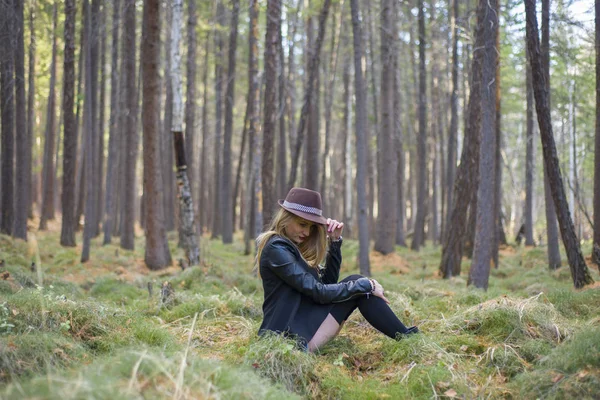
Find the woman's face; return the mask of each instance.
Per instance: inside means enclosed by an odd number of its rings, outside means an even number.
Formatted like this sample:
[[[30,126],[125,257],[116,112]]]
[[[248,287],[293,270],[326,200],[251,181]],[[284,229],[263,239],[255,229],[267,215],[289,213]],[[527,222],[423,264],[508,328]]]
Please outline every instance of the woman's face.
[[[296,243],[296,244],[300,244],[306,240],[310,235],[311,229],[314,223],[299,217],[294,217],[290,222],[285,228],[285,232],[289,239]]]

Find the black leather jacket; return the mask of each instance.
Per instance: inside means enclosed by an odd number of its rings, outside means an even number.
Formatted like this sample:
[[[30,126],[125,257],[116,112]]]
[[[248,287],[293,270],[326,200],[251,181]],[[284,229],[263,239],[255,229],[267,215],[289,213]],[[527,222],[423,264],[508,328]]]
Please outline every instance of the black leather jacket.
[[[310,267],[301,256],[299,250],[293,242],[281,236],[275,236],[267,242],[262,252],[259,265],[264,291],[264,301],[263,306],[264,320],[259,330],[259,334],[267,330],[296,335],[303,341],[308,343],[327,315],[333,303],[342,302],[357,296],[362,296],[371,292],[371,285],[368,278],[363,278],[353,281],[337,283],[341,262],[341,243],[331,243],[327,256],[325,269],[320,277],[315,268]]]

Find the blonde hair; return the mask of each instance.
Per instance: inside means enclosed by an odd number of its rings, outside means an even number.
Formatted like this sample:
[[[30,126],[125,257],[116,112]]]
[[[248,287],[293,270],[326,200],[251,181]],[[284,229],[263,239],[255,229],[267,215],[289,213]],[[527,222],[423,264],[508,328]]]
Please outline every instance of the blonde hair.
[[[307,240],[298,245],[294,243],[299,250],[301,255],[308,264],[314,268],[318,268],[319,264],[325,259],[327,248],[327,240],[325,226],[320,224],[314,223],[311,227],[310,234]],[[259,268],[260,259],[262,251],[269,240],[272,236],[278,235],[288,239],[285,229],[293,220],[302,218],[282,208],[280,208],[273,218],[268,229],[259,235],[256,240],[257,246],[257,253],[255,261],[255,267]]]

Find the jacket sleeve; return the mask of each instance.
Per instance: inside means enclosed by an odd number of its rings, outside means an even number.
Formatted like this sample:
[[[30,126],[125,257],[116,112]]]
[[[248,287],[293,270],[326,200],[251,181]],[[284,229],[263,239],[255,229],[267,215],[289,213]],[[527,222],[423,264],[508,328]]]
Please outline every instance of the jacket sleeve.
[[[304,260],[296,256],[291,244],[286,243],[282,241],[274,241],[265,247],[261,256],[261,261],[263,265],[273,271],[274,274],[296,290],[305,295],[310,297],[314,301],[321,304],[336,303],[345,301],[358,295],[363,295],[371,292],[371,285],[368,278],[363,278],[353,281],[330,284],[324,284],[320,282],[311,274],[307,270],[309,267]]]
[[[336,242],[331,242],[328,250],[326,259],[325,268],[323,271],[322,278],[323,283],[329,284],[338,282],[339,278],[340,269],[342,260],[341,247],[342,241]]]

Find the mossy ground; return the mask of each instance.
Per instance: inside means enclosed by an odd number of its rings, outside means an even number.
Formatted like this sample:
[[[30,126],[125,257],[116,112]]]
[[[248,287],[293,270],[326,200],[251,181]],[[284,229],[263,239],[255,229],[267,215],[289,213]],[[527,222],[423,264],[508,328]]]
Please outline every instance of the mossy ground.
[[[437,272],[441,249],[430,244],[417,253],[400,247],[394,255],[371,254],[373,276],[383,284],[394,309],[407,325],[417,324],[423,333],[395,342],[371,329],[357,312],[351,317],[339,336],[315,354],[306,354],[279,336],[257,339],[256,332],[261,322],[262,286],[252,271],[252,256],[244,255],[240,237],[231,246],[202,237],[202,265],[182,271],[175,265],[156,273],[145,268],[143,261],[144,236],[137,237],[135,251],[124,251],[116,245],[101,246],[100,238],[93,240],[91,262],[80,264],[80,248],[60,248],[57,229],[31,234],[28,244],[0,235],[0,259],[5,259],[0,282],[0,398],[260,398],[426,399],[434,397],[483,398],[595,398],[600,392],[600,287],[596,285],[574,291],[567,265],[554,272],[547,271],[544,248],[503,248],[498,269],[492,270],[488,292],[465,287],[469,261],[464,260],[462,276],[442,281]],[[356,242],[345,239],[342,276],[358,273]],[[175,299],[168,306],[160,303],[160,284],[168,280],[175,289]],[[174,261],[181,257],[175,232],[169,234]],[[596,266],[590,266],[594,280],[600,281]]]

